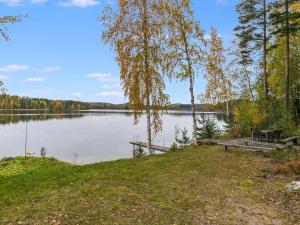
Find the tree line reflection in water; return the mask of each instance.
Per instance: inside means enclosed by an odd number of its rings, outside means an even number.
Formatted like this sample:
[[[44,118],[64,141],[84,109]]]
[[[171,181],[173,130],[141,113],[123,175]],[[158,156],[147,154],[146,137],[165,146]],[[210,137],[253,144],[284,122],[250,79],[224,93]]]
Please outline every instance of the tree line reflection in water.
[[[83,113],[77,112],[68,113],[64,112],[59,113],[55,112],[56,113],[46,112],[36,112],[32,111],[30,112],[17,112],[19,113],[5,112],[7,113],[0,112],[0,124],[3,125],[17,124],[17,123],[29,121],[38,121],[55,120],[70,119],[83,117],[84,115]]]
[[[16,124],[21,122],[36,121],[57,120],[81,118],[85,116],[98,115],[103,115],[118,114],[122,114],[128,116],[132,116],[132,112],[125,110],[106,110],[98,111],[100,110],[92,111],[54,111],[32,110],[0,110],[0,125],[5,125]],[[226,121],[226,115],[219,113],[209,114],[211,113],[205,113],[206,116],[212,116],[218,121]],[[189,115],[191,112],[183,111],[168,111],[172,116],[179,117],[183,115]],[[198,113],[197,117],[200,117],[201,113]]]

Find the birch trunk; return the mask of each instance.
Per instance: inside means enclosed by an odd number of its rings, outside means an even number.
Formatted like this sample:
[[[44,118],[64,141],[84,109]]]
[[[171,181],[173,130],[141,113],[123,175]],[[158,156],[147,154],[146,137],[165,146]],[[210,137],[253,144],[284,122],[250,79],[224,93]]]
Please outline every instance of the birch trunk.
[[[197,143],[196,132],[197,123],[196,118],[196,109],[194,97],[194,90],[193,86],[194,82],[193,83],[193,78],[194,77],[190,76],[190,89],[189,87],[191,98],[192,113],[193,125],[193,143],[195,144]]]
[[[148,49],[148,28],[147,30],[148,22],[148,17],[147,4],[147,0],[144,0],[143,3],[143,12],[144,10],[143,17],[143,26],[144,50],[144,56],[145,60],[144,62],[145,66],[146,86],[146,91],[147,97],[146,104],[147,124],[147,146],[149,154],[151,154],[153,153],[151,149],[152,136],[151,133],[151,111],[150,96],[150,92],[149,88],[150,84],[149,85],[150,80],[148,54],[149,54]]]
[[[153,154],[153,152],[151,148],[152,143],[150,142],[152,142],[151,127],[151,110],[150,103],[150,99],[148,96],[147,103],[147,113],[146,111],[147,117],[147,146],[149,153],[149,154]]]

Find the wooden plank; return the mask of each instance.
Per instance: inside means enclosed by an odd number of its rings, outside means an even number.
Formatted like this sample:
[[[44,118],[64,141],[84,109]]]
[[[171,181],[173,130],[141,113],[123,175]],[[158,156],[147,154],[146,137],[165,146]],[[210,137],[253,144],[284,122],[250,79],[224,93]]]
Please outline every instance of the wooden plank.
[[[298,136],[292,136],[294,137],[290,137],[282,140],[279,140],[280,143],[286,143],[290,141],[294,141],[292,142],[297,143],[297,141],[300,137]]]
[[[161,152],[165,152],[169,151],[169,148],[163,146],[153,145],[152,143],[151,148],[152,150],[161,151]],[[148,143],[142,142],[130,142],[130,144],[146,148],[148,147],[147,144]]]
[[[300,146],[293,146],[293,147],[295,150],[300,151]]]
[[[227,143],[221,144],[221,143],[218,145],[224,146],[225,150],[229,149],[228,148],[228,147],[232,147],[245,148],[250,150],[251,149],[253,150],[264,151],[262,152],[266,151],[270,151],[274,149],[272,148],[267,147],[251,146],[247,145],[233,144],[225,144]]]
[[[293,143],[289,143],[284,145],[283,144],[279,144],[262,142],[251,141],[247,141],[243,139],[233,139],[229,140],[215,140],[213,141],[215,144],[223,146],[225,148],[225,152],[228,148],[229,147],[235,147],[242,148],[250,150],[256,150],[260,152],[264,152],[274,150],[278,150],[288,148],[294,145]]]

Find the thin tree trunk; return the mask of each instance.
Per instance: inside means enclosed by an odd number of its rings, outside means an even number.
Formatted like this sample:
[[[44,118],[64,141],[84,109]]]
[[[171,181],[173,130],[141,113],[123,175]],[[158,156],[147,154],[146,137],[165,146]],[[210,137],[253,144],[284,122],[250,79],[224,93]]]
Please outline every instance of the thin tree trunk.
[[[152,141],[151,128],[151,110],[150,103],[150,99],[148,96],[147,101],[147,146],[149,153],[149,154],[153,154],[153,152],[151,148]]]
[[[249,75],[246,67],[245,66],[246,65],[243,65],[244,67],[244,71],[246,75],[247,83],[248,81],[248,86],[250,94],[251,100],[254,101],[254,97],[253,90],[251,82],[251,79]]]
[[[229,118],[230,114],[229,105],[229,101],[226,101],[226,110],[227,118]]]
[[[193,76],[191,74],[190,76],[190,89],[189,87],[191,98],[192,113],[193,125],[193,143],[196,144],[197,142],[196,130],[197,126],[196,115],[196,109],[194,97],[194,91],[193,84],[194,84],[193,80]]]
[[[28,126],[27,117],[26,119],[26,123],[25,138],[25,153],[24,151],[25,156],[24,154],[25,160],[27,156],[27,146],[28,132]]]
[[[192,140],[193,144],[197,144],[197,136],[196,132],[197,128],[196,111],[195,101],[194,92],[194,81],[192,65],[189,53],[189,45],[187,40],[187,36],[184,30],[183,26],[184,22],[184,19],[181,15],[180,18],[180,29],[182,37],[184,42],[185,54],[188,66],[189,83],[190,87],[189,87],[191,98],[192,115],[193,125],[193,129]],[[179,8],[179,4],[177,0],[176,3],[178,8]]]
[[[285,32],[285,37],[286,39],[285,44],[286,50],[285,75],[286,82],[285,83],[285,105],[287,110],[289,110],[289,84],[290,80],[289,75],[289,71],[290,53],[289,55],[290,49],[289,31],[289,4],[288,0],[285,0],[285,27],[286,25]]]
[[[264,94],[265,106],[269,105],[268,104],[268,83],[267,66],[267,17],[266,0],[264,0],[264,13],[263,30],[264,35],[263,40],[263,68],[264,86]],[[266,108],[267,110],[267,107]]]
[[[144,60],[145,66],[145,73],[146,93],[147,97],[146,104],[147,124],[147,146],[149,154],[151,154],[153,153],[151,147],[152,138],[151,135],[151,111],[150,92],[149,88],[150,86],[149,68],[148,53],[149,55],[148,48],[148,27],[147,29],[148,23],[147,0],[144,0],[143,3],[143,11],[144,9],[143,16],[143,26],[144,38],[144,54],[145,62]]]
[[[193,132],[192,137],[193,144],[196,144],[197,142],[197,137],[196,133],[197,127],[196,114],[196,110],[194,92],[194,80],[192,66],[190,58],[188,46],[188,42],[186,37],[186,33],[184,32],[183,28],[181,28],[182,31],[182,35],[184,39],[185,50],[186,58],[188,65],[189,80],[190,86],[189,88],[191,97],[192,116],[193,124]],[[181,21],[183,20],[181,17]],[[182,27],[182,22],[181,25]]]

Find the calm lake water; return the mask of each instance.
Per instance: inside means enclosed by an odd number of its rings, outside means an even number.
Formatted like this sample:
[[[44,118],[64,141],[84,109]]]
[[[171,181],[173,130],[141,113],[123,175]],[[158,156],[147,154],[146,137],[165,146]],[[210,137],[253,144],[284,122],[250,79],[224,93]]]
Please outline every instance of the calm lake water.
[[[65,114],[29,113],[0,113],[0,158],[24,155],[26,119],[28,128],[28,141],[27,148],[29,152],[33,152],[35,156],[39,156],[41,147],[46,148],[47,153],[47,157],[54,157],[60,160],[72,163],[76,157],[77,164],[85,164],[132,157],[132,146],[128,143],[133,140],[146,141],[146,118],[143,116],[137,125],[133,125],[133,117],[131,113],[127,111],[106,110],[98,111],[94,110],[70,114],[66,113]],[[192,118],[190,112],[177,111],[173,111],[163,117],[163,131],[153,137],[153,143],[156,144],[169,147],[174,142],[175,136],[175,127],[182,128],[186,127],[190,134],[192,127]],[[219,114],[205,114],[215,118],[220,128],[224,125],[224,116]]]

